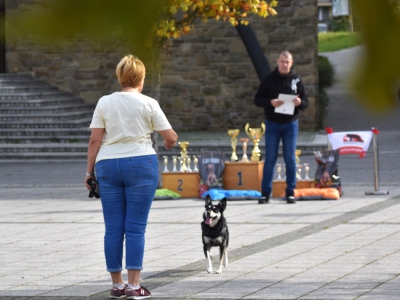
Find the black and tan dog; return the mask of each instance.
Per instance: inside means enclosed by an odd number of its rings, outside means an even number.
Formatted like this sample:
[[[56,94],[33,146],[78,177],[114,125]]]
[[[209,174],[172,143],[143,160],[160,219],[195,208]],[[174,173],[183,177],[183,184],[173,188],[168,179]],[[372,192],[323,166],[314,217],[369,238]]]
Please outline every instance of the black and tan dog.
[[[204,220],[201,224],[203,245],[204,253],[207,259],[208,264],[207,269],[208,274],[213,272],[212,265],[211,257],[210,253],[211,247],[219,247],[220,257],[219,267],[216,271],[216,273],[221,274],[222,272],[222,263],[226,268],[228,264],[228,251],[229,235],[228,228],[226,220],[223,215],[223,211],[226,209],[227,203],[227,199],[225,198],[221,200],[218,204],[214,204],[209,196],[207,196],[205,202],[205,211],[203,215]]]

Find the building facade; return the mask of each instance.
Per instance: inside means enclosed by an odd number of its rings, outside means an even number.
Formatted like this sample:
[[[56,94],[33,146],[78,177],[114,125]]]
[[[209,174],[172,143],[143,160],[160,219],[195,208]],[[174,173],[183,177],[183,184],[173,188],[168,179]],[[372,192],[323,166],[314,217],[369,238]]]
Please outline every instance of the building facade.
[[[232,128],[243,128],[248,121],[254,128],[263,121],[263,110],[254,106],[253,99],[260,82],[244,46],[235,29],[227,22],[210,20],[207,24],[197,21],[192,32],[172,43],[171,54],[161,54],[161,68],[160,104],[175,129],[183,130],[214,130]],[[115,67],[122,55],[130,51],[122,42],[106,47],[94,44],[77,37],[64,42],[44,43],[29,36],[16,36],[12,34],[14,24],[7,12],[25,8],[27,3],[34,3],[39,6],[49,0],[8,0],[6,4],[6,71],[10,73],[28,73],[45,80],[61,89],[82,97],[84,101],[94,103],[103,95],[111,93],[119,88],[115,74]],[[273,70],[276,65],[276,58],[282,50],[292,51],[295,60],[294,71],[300,75],[304,82],[311,106],[300,117],[300,130],[314,130],[316,125],[316,114],[318,87],[317,52],[317,0],[281,0],[277,9],[278,15],[273,17],[261,18],[252,17],[250,23]],[[150,87],[148,83],[145,92],[149,93]]]

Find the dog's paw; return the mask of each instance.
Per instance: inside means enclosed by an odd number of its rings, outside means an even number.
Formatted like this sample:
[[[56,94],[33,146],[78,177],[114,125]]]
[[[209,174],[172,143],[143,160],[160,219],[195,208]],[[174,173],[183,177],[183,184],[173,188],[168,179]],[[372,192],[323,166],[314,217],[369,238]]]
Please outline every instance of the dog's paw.
[[[222,269],[220,269],[222,268],[218,269],[214,272],[217,274],[222,274]]]
[[[208,268],[207,271],[209,273],[213,273],[213,269],[212,268]]]

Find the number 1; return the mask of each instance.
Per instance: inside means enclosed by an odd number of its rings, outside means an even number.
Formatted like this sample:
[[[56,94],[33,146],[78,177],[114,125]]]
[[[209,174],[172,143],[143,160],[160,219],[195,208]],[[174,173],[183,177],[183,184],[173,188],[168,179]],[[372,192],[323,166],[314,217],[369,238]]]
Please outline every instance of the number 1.
[[[241,186],[243,185],[242,178],[242,172],[240,171],[237,173],[238,177],[238,184],[236,185]]]

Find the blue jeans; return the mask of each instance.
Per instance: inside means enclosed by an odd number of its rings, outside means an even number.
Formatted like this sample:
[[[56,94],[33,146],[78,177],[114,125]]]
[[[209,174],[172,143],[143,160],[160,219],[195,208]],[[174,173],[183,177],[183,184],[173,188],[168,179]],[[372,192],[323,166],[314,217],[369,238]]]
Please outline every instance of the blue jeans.
[[[286,193],[293,191],[296,186],[296,163],[295,154],[298,132],[298,120],[284,124],[280,124],[272,121],[266,120],[265,145],[266,143],[265,159],[263,171],[262,187],[262,193],[269,196],[271,192],[275,166],[278,154],[280,140],[282,139],[283,151],[283,155],[286,166]]]
[[[104,248],[106,261],[107,271],[112,272],[118,272],[122,270],[123,245],[125,240],[126,264],[125,268],[132,270],[142,270],[145,240],[145,234],[149,212],[156,191],[158,180],[158,161],[156,155],[148,155],[133,157],[103,160],[96,163],[95,169],[100,193],[105,225]]]

